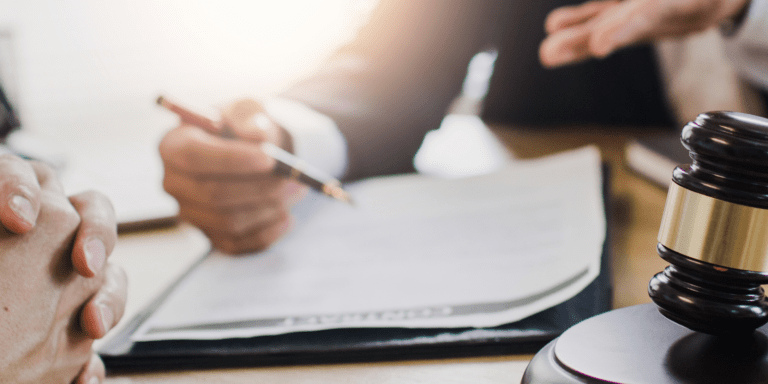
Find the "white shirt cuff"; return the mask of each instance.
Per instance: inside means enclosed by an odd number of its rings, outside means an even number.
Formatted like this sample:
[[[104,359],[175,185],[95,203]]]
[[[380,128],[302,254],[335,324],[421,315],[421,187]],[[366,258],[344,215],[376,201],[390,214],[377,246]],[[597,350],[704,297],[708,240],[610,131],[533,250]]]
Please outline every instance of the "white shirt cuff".
[[[336,178],[341,178],[344,174],[348,165],[346,140],[339,130],[336,124],[331,118],[316,111],[301,103],[292,100],[280,98],[273,98],[262,101],[267,114],[277,123],[283,127],[292,137],[294,154],[301,159]]]
[[[743,76],[768,90],[768,0],[752,0],[743,23],[733,35],[726,37],[725,42],[726,53],[737,69]]]

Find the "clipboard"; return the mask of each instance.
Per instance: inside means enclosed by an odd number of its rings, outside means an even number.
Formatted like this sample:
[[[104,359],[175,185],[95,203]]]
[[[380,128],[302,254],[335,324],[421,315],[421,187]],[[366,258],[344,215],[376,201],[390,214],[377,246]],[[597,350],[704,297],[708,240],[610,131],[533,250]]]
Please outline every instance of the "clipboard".
[[[576,323],[611,309],[612,294],[611,261],[609,241],[610,227],[608,223],[601,259],[601,273],[583,291],[567,301],[520,321],[490,328],[439,328],[435,329],[365,328],[339,329],[237,339],[213,340],[177,340],[133,342],[130,336],[162,303],[179,282],[200,263],[195,264],[162,294],[100,348],[99,353],[109,371],[157,370],[332,363],[521,354],[533,353]],[[609,212],[609,167],[604,164],[602,168],[605,212]]]

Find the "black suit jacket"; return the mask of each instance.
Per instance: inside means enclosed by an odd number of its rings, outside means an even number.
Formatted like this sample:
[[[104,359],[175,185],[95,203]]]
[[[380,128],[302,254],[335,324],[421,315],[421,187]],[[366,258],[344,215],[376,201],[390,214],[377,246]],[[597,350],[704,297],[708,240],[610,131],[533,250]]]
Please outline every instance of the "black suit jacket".
[[[604,60],[593,60],[573,66],[552,70],[543,68],[538,60],[538,48],[545,35],[544,18],[555,7],[582,2],[574,0],[499,1],[495,0],[383,0],[355,41],[336,52],[316,74],[290,88],[283,96],[301,101],[334,119],[347,140],[349,164],[346,178],[351,179],[373,175],[412,171],[412,159],[427,131],[438,127],[450,103],[459,94],[469,60],[479,51],[494,47],[498,54],[482,117],[488,121],[512,125],[548,125],[577,124],[674,126],[674,121],[666,103],[652,48],[644,46],[624,50]]]

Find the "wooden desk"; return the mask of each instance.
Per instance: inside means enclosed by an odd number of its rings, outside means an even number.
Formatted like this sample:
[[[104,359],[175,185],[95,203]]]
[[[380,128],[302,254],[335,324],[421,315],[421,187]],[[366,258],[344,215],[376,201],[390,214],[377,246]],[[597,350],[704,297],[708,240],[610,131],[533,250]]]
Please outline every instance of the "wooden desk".
[[[646,289],[649,278],[667,265],[655,253],[656,238],[666,195],[665,191],[631,173],[624,164],[623,148],[627,140],[637,134],[636,130],[606,130],[576,128],[553,130],[494,130],[502,141],[520,158],[535,157],[589,144],[597,144],[601,149],[604,158],[611,166],[611,180],[612,196],[609,222],[611,247],[614,260],[614,307],[621,307],[649,302]],[[106,381],[111,384],[138,383],[366,383],[519,383],[531,355],[513,355],[497,357],[396,362],[207,370],[111,375]],[[172,280],[206,249],[207,242],[202,234],[187,224],[170,229],[122,235],[112,258],[125,267],[130,279],[129,300],[126,319],[143,306],[155,293]]]

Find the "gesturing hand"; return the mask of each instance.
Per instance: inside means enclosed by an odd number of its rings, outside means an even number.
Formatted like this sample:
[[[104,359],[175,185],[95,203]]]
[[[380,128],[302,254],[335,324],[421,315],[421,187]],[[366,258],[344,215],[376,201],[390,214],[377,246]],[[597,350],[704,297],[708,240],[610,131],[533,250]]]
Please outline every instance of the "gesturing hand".
[[[0,157],[0,248],[0,346],[0,382],[35,383],[91,383],[93,379],[104,381],[104,368],[99,358],[91,352],[92,340],[103,336],[122,317],[126,296],[126,278],[121,269],[108,263],[106,259],[116,241],[116,227],[112,207],[105,197],[91,192],[80,194],[67,199],[53,172],[46,166],[7,155]]]
[[[593,57],[602,58],[620,48],[637,43],[684,35],[704,30],[717,25],[743,11],[750,0],[609,0],[607,1],[592,1],[576,6],[563,7],[556,9],[549,14],[545,23],[545,28],[549,35],[541,44],[539,52],[541,63],[549,68],[576,62]]]

